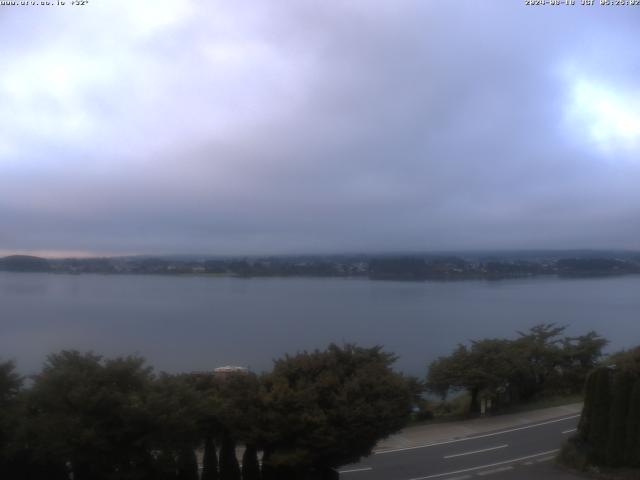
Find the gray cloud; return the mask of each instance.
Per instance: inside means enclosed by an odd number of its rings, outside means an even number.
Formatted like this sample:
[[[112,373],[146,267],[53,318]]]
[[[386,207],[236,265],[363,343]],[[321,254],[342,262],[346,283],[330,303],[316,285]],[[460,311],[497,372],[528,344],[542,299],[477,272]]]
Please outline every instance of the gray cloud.
[[[394,249],[640,247],[640,189],[640,88],[635,82],[640,66],[636,35],[640,11],[599,7],[527,8],[519,3],[491,2],[308,2],[237,5],[166,2],[110,2],[75,13],[61,8],[43,13],[19,8],[2,12],[4,46],[12,50],[0,63],[5,74],[0,85],[0,221],[0,251],[280,253]],[[31,32],[26,42],[15,41],[18,30]]]

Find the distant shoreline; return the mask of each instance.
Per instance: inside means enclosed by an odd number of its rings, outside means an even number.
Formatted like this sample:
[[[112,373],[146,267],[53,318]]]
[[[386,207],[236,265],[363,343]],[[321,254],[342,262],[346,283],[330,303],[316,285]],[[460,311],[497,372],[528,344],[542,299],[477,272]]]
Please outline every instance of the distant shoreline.
[[[47,259],[39,257],[19,255],[0,258],[0,271],[27,273],[131,275],[186,276],[225,278],[355,278],[377,281],[407,281],[414,282],[435,281],[439,282],[481,280],[494,281],[543,277],[568,278],[601,278],[640,274],[640,254],[629,254],[625,256],[539,257],[517,258],[509,255],[480,257],[436,256],[378,256],[367,258],[363,256],[334,256],[276,257],[191,260],[147,257],[136,258]]]

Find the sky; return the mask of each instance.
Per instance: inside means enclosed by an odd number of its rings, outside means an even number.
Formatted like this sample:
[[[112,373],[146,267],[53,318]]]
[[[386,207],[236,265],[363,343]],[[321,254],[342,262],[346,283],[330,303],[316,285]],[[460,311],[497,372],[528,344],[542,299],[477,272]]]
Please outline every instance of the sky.
[[[501,249],[640,248],[640,7],[634,6],[525,6],[524,1],[346,0],[313,1],[91,0],[84,6],[0,6],[0,254],[27,253],[51,256],[187,253],[224,254],[264,254]]]

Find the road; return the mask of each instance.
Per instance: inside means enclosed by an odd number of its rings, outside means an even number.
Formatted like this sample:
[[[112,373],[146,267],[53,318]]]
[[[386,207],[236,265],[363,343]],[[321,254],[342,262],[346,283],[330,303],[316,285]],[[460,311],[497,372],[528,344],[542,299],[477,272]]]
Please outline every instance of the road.
[[[357,464],[346,466],[340,469],[340,480],[468,480],[494,477],[498,480],[515,479],[519,480],[544,478],[547,480],[580,478],[560,471],[553,466],[552,461],[561,445],[575,431],[580,415],[569,415],[540,422],[481,434],[469,437],[417,446],[379,451]]]

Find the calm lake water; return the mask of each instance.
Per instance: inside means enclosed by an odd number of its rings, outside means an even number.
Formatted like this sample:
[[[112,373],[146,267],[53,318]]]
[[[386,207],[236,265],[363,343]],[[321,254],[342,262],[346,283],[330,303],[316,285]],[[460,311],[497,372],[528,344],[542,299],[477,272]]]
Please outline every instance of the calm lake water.
[[[254,279],[191,277],[19,274],[0,272],[0,358],[15,359],[22,373],[36,372],[47,354],[65,348],[90,350],[107,355],[139,353],[159,370],[176,371],[204,370],[227,364],[246,365],[257,371],[269,369],[273,358],[302,349],[322,348],[330,342],[355,342],[364,346],[380,344],[401,356],[396,367],[408,373],[424,375],[428,361],[453,349],[457,342],[493,336],[510,336],[537,323],[552,322],[569,325],[569,334],[581,334],[593,328],[611,340],[611,350],[640,343],[640,276],[588,279],[541,278],[521,280],[412,283],[343,279],[266,278]]]

